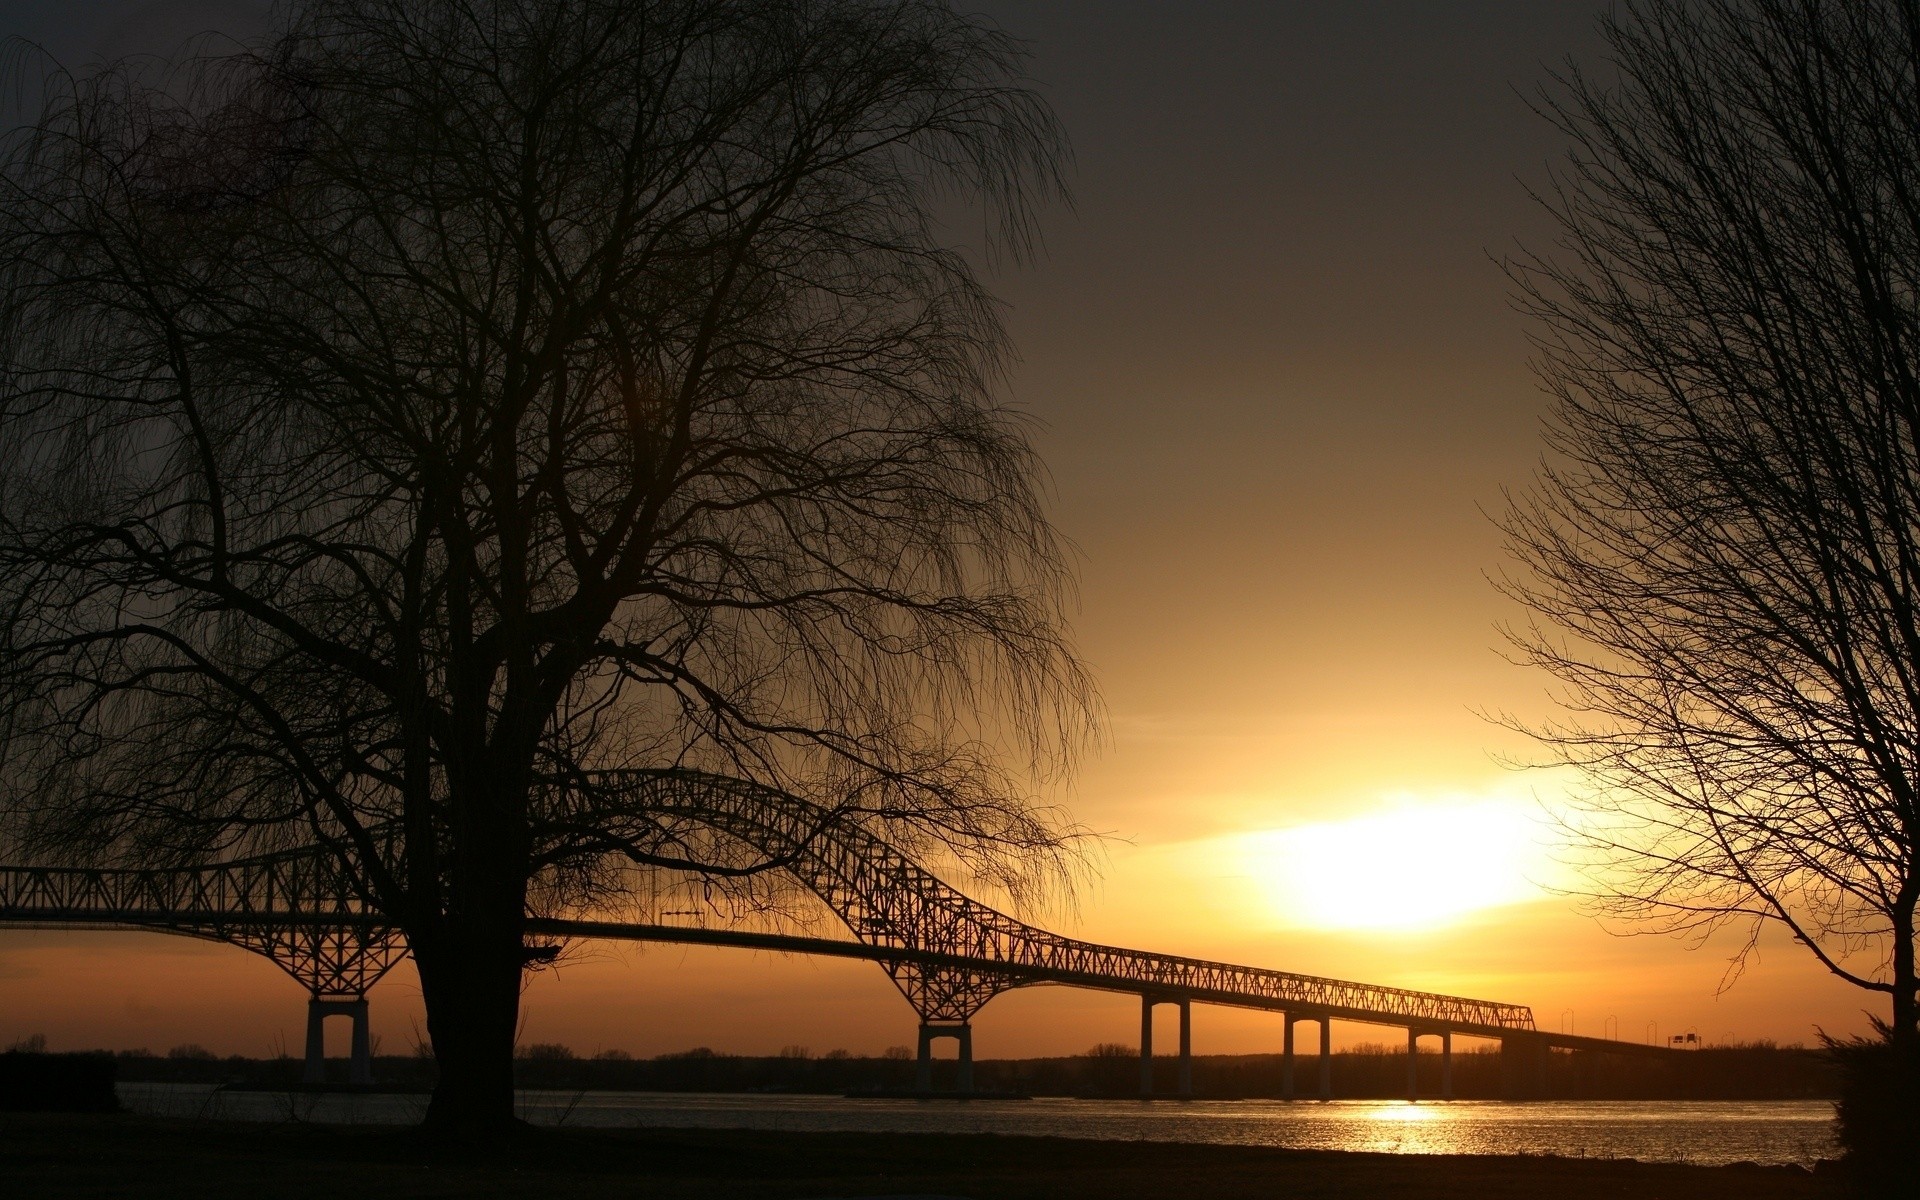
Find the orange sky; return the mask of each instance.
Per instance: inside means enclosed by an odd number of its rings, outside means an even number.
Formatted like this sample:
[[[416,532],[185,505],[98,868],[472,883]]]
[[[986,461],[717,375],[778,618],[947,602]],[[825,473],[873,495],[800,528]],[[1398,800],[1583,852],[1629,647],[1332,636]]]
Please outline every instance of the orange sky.
[[[1288,3],[998,0],[979,6],[1036,43],[1034,67],[1074,137],[1076,212],[1051,214],[1045,261],[998,281],[1023,361],[1010,383],[1013,399],[1048,423],[1040,447],[1053,475],[1056,521],[1080,549],[1079,643],[1099,676],[1111,716],[1109,748],[1083,770],[1070,802],[1079,820],[1116,838],[1063,932],[1126,945],[1533,1005],[1540,1026],[1642,1038],[1648,1030],[1811,1041],[1815,1026],[1855,1031],[1871,998],[1824,978],[1805,956],[1771,943],[1744,980],[1716,999],[1725,956],[1664,939],[1612,937],[1527,882],[1549,872],[1531,848],[1514,855],[1496,905],[1418,932],[1304,926],[1284,879],[1288,830],[1394,812],[1522,812],[1529,783],[1495,761],[1526,746],[1478,712],[1544,713],[1544,683],[1498,658],[1494,626],[1506,613],[1484,576],[1500,567],[1499,538],[1484,514],[1532,470],[1541,401],[1527,372],[1525,336],[1490,257],[1542,231],[1515,176],[1538,179],[1555,143],[1514,94],[1567,54],[1591,52],[1593,0],[1292,0]],[[789,1044],[870,1052],[913,1041],[913,1015],[875,966],[712,950],[589,948],[529,984],[525,1039],[651,1054],[702,1046],[769,1053]],[[57,1048],[203,1045],[225,1054],[298,1047],[305,1017],[298,988],[266,961],[231,948],[151,935],[0,932],[0,1043],[42,1031]],[[22,1],[0,16],[0,35],[25,32],[70,58],[245,19],[249,2]],[[1138,1036],[1136,1000],[1043,987],[998,997],[976,1020],[980,1056],[1069,1053]],[[1197,1053],[1277,1050],[1281,1025],[1273,1015],[1208,1009],[1196,1014]],[[417,987],[404,967],[373,993],[374,1026],[388,1051],[409,1047],[419,1023]],[[1397,1031],[1350,1026],[1340,1040],[1395,1040]]]

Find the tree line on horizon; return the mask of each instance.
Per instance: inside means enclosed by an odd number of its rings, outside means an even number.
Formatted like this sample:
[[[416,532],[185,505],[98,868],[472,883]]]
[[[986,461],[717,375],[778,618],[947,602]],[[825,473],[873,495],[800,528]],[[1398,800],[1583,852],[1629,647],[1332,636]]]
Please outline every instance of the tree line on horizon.
[[[640,1058],[618,1049],[579,1055],[560,1043],[537,1043],[520,1048],[515,1060],[515,1086],[540,1090],[832,1094],[911,1090],[917,1066],[908,1047],[893,1047],[875,1056],[836,1050],[816,1055],[797,1045],[768,1056],[719,1053],[704,1047]],[[1712,1047],[1664,1062],[1584,1053],[1553,1055],[1539,1090],[1546,1098],[1736,1100],[1836,1098],[1840,1091],[1840,1070],[1824,1050],[1761,1041]],[[1127,1098],[1139,1094],[1138,1048],[1103,1042],[1078,1055],[975,1060],[975,1084],[982,1090],[1032,1095]],[[300,1089],[304,1063],[290,1055],[220,1057],[192,1043],[157,1054],[136,1050],[79,1052],[82,1057],[112,1057],[121,1081],[212,1084],[251,1089]],[[1268,1054],[1196,1055],[1192,1061],[1196,1095],[1216,1099],[1278,1099],[1284,1095],[1282,1055]],[[1341,1099],[1402,1099],[1406,1093],[1406,1060],[1403,1046],[1360,1044],[1332,1054],[1333,1095]],[[1507,1080],[1497,1047],[1470,1047],[1455,1054],[1454,1090],[1458,1099],[1505,1099]],[[430,1090],[434,1081],[432,1055],[376,1055],[376,1076],[384,1090]],[[1305,1054],[1296,1060],[1297,1095],[1310,1100],[1318,1087],[1317,1057]],[[1423,1097],[1437,1098],[1442,1087],[1437,1054],[1421,1054],[1420,1074]],[[1156,1059],[1157,1084],[1164,1095],[1173,1086],[1173,1062]],[[953,1062],[936,1059],[936,1085],[952,1086]],[[348,1062],[334,1059],[327,1064],[337,1086],[346,1083]]]

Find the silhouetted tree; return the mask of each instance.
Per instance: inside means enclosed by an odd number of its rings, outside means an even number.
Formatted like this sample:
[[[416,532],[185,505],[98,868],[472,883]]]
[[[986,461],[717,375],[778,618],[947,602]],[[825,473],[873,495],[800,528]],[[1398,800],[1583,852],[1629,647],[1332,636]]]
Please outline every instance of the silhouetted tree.
[[[1541,106],[1575,147],[1541,198],[1560,224],[1559,248],[1512,265],[1526,307],[1538,320],[1539,371],[1555,401],[1543,473],[1506,519],[1512,553],[1529,569],[1509,587],[1541,620],[1513,635],[1525,658],[1558,676],[1570,718],[1536,732],[1590,780],[1571,816],[1600,911],[1699,935],[1731,925],[1747,935],[1735,972],[1767,923],[1783,924],[1833,975],[1890,999],[1892,1036],[1911,1057],[1916,1037],[1915,910],[1920,888],[1920,446],[1920,6],[1905,0],[1631,0],[1604,27],[1612,53],[1604,76],[1570,70]]]
[[[937,0],[308,0],[263,47],[153,73],[50,74],[44,113],[8,138],[0,177],[0,732],[10,844],[37,855],[152,864],[325,845],[406,933],[420,973],[439,1078],[428,1123],[468,1131],[511,1121],[512,1051],[530,912],[614,901],[641,868],[685,869],[721,883],[778,867],[686,820],[651,814],[627,772],[719,773],[776,788],[1013,888],[1058,877],[1068,833],[1031,792],[1089,728],[1090,689],[1059,631],[1064,576],[1020,420],[990,401],[1003,336],[950,222],[975,213],[985,248],[1024,253],[1034,198],[1056,193],[1060,142],[1048,110],[1019,83],[1017,45]]]

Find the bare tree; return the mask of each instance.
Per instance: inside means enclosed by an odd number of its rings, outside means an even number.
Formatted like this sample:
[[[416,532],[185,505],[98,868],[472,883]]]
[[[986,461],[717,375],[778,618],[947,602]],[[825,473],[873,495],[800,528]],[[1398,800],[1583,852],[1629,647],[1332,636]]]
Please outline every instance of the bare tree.
[[[1529,570],[1508,586],[1540,619],[1513,635],[1525,658],[1558,676],[1570,717],[1537,733],[1591,781],[1572,817],[1600,911],[1695,935],[1739,927],[1748,952],[1767,923],[1781,924],[1834,975],[1889,999],[1895,1043],[1912,1052],[1916,1038],[1915,913],[1920,881],[1920,279],[1920,6],[1907,0],[1632,0],[1605,27],[1613,58],[1606,78],[1570,70],[1542,105],[1575,148],[1542,198],[1563,232],[1557,250],[1511,266],[1539,330],[1539,371],[1556,402],[1538,485],[1509,510],[1510,549]]]
[[[152,863],[325,845],[406,933],[420,972],[439,1077],[428,1123],[468,1131],[511,1121],[511,1050],[531,911],[616,900],[632,869],[686,869],[722,881],[778,867],[678,816],[651,815],[629,772],[715,773],[777,789],[1014,888],[1057,880],[1072,834],[1034,795],[1091,728],[1091,689],[1060,631],[1064,574],[1021,421],[989,397],[1004,345],[992,303],[949,229],[966,212],[983,220],[985,247],[1024,252],[1035,202],[1057,192],[1061,142],[1045,106],[1020,83],[1018,44],[935,0],[309,0],[269,45],[145,77],[124,68],[51,80],[46,111],[5,146],[0,213],[0,741],[8,837],[32,854]]]

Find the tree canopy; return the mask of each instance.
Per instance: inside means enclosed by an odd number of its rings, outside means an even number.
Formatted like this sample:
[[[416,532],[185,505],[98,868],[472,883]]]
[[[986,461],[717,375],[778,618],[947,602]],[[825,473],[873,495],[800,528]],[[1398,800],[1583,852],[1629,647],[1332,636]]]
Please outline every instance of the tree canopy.
[[[1070,830],[1036,797],[1092,727],[1092,691],[1062,632],[1067,573],[1040,499],[1025,422],[991,396],[1007,346],[966,242],[1018,255],[1029,248],[1036,204],[1059,194],[1063,144],[1049,111],[1022,82],[1017,42],[935,0],[305,0],[270,42],[148,75],[123,65],[51,81],[40,119],[9,136],[0,161],[0,736],[7,837],[35,854],[151,863],[324,844],[406,933],[421,974],[441,1080],[429,1120],[470,1128],[511,1117],[510,1058],[530,910],[611,901],[642,865],[731,879],[773,867],[686,822],[636,810],[620,772],[709,772],[770,786],[1012,887],[1044,882],[1068,852]]]
[[[1888,998],[1896,1041],[1916,1043],[1915,907],[1920,900],[1920,315],[1920,7],[1904,0],[1634,0],[1608,21],[1609,69],[1562,75],[1541,108],[1574,145],[1541,199],[1560,224],[1559,246],[1511,265],[1538,334],[1539,372],[1554,400],[1543,472],[1506,518],[1511,550],[1524,568],[1508,586],[1540,620],[1514,634],[1524,657],[1559,678],[1568,718],[1538,731],[1559,761],[1583,768],[1590,783],[1572,817],[1599,911],[1683,933],[1741,929],[1750,950],[1764,925],[1782,925],[1835,975]]]

